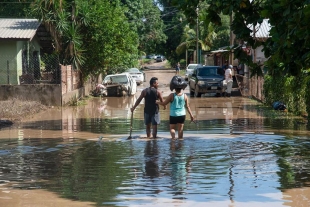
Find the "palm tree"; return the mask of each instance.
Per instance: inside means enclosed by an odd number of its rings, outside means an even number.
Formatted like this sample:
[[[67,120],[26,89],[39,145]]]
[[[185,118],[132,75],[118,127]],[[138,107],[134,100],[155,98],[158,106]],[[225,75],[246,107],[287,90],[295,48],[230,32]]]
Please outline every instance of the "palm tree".
[[[185,52],[186,52],[186,60],[187,58],[187,50],[190,48],[196,48],[196,43],[197,39],[195,30],[190,28],[189,25],[186,25],[183,31],[182,40],[182,42],[178,45],[176,49],[176,53],[179,55]],[[214,30],[214,28],[211,24],[205,25],[201,22],[200,21],[200,25],[202,24],[200,32],[200,39],[198,39],[198,43],[200,46],[201,50],[206,51],[210,50],[212,46],[214,40],[217,36]]]
[[[36,17],[42,21],[51,34],[55,45],[55,50],[60,56],[62,60],[62,64],[72,64],[76,68],[80,68],[81,64],[83,64],[83,50],[81,47],[82,43],[81,38],[82,40],[81,34],[79,28],[84,26],[88,23],[87,16],[88,7],[85,2],[81,2],[80,9],[75,3],[75,1],[69,0],[35,0],[32,12]]]

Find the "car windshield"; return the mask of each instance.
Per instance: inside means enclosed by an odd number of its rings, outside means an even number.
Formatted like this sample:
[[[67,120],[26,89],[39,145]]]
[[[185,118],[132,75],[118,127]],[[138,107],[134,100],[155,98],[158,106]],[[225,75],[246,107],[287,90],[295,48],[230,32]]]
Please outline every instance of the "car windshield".
[[[133,73],[136,73],[141,72],[136,68],[131,68],[126,71]]]
[[[118,75],[116,76],[108,76],[104,79],[104,83],[109,83],[107,82],[116,83],[127,83],[128,81],[127,76],[125,75]]]
[[[197,65],[190,65],[189,64],[188,69],[195,69],[196,66],[197,68]]]
[[[200,76],[209,76],[220,75],[220,71],[218,70],[221,68],[213,67],[211,68],[201,68],[197,69],[197,75]]]

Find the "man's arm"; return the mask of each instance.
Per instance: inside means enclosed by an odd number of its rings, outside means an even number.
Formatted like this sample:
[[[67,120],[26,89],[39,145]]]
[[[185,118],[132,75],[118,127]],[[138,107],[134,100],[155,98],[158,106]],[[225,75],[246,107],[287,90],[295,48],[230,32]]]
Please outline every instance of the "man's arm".
[[[146,92],[145,93],[145,88],[141,93],[139,97],[136,101],[134,105],[131,109],[131,112],[133,112],[138,105],[139,105],[141,101],[145,96]]]

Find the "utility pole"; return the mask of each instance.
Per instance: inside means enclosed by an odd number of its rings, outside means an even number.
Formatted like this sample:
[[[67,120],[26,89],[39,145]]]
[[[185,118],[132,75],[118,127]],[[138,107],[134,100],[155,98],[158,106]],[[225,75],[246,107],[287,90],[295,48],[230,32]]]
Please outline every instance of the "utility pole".
[[[199,41],[199,18],[198,20],[199,13],[199,9],[197,4],[196,11],[197,15],[196,20],[196,63],[199,64],[199,43],[198,45]]]
[[[230,15],[230,47],[231,47],[232,45],[233,47],[234,43],[235,36],[231,28],[232,23],[233,19],[233,11]],[[232,51],[231,53],[231,49],[233,48],[230,48],[230,52],[229,54],[230,54],[229,60],[229,64],[232,65],[233,65],[234,55]]]

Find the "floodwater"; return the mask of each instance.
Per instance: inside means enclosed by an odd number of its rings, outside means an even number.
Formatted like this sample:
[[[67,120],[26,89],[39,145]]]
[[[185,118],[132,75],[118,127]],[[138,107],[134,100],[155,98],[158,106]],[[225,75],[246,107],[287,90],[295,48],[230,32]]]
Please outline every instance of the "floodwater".
[[[43,112],[20,124],[0,130],[0,206],[150,206],[184,207],[191,206],[199,207],[212,206],[234,207],[286,206],[295,207],[310,206],[310,139],[308,126],[302,120],[273,119],[265,117],[257,102],[243,97],[221,98],[205,97],[197,98],[190,98],[190,106],[197,120],[197,124],[186,121],[184,131],[184,140],[170,140],[168,119],[169,111],[161,110],[161,122],[157,139],[146,139],[143,121],[143,102],[139,105],[134,114],[132,135],[134,139],[128,140],[131,114],[129,109],[137,99],[138,95],[131,97],[123,97],[95,98],[88,101],[87,105],[75,107],[53,108]]]

